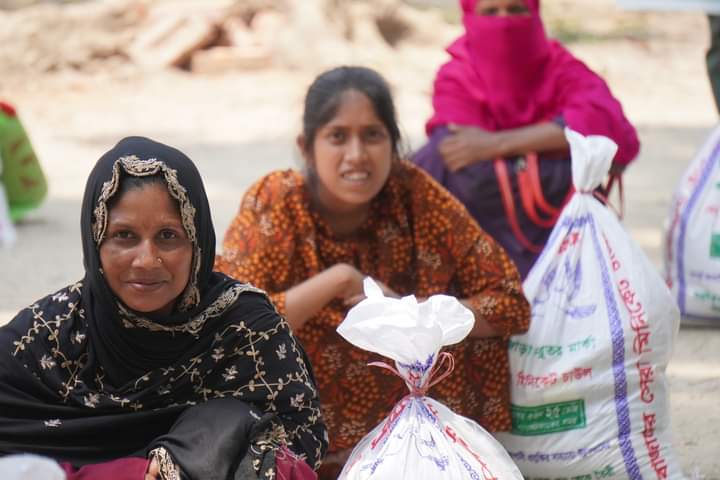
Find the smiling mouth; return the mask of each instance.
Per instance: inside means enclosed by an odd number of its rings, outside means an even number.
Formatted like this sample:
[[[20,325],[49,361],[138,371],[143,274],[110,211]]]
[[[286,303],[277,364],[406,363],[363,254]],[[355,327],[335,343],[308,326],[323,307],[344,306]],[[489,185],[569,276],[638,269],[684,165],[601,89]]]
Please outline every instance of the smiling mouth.
[[[340,175],[345,180],[353,182],[357,182],[366,181],[371,175],[367,172],[347,172]]]
[[[152,282],[135,282],[131,281],[126,283],[133,289],[140,292],[151,292],[156,290],[162,287],[166,283],[162,281]]]

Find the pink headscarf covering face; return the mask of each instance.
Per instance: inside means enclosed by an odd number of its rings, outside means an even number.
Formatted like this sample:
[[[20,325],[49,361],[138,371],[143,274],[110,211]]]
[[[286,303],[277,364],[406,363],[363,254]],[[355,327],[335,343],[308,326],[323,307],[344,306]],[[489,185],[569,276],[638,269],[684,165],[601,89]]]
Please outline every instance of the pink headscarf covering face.
[[[536,1],[533,9],[529,4],[530,15],[493,16],[478,15],[474,12],[477,1],[463,0],[469,9],[464,5],[463,22],[467,33],[465,42],[470,61],[477,75],[483,84],[483,89],[489,93],[485,98],[499,118],[501,124],[513,124],[512,118],[517,116],[528,103],[529,99],[543,82],[544,72],[549,59],[549,46]]]
[[[639,148],[636,132],[624,116],[621,106],[613,97],[603,80],[572,56],[559,42],[547,39],[539,9],[539,0],[525,0],[530,15],[486,16],[475,13],[478,0],[460,0],[466,34],[457,39],[447,50],[453,58],[440,68],[436,79],[433,100],[435,113],[425,126],[429,134],[437,126],[453,123],[476,126],[493,131],[516,128],[554,119],[561,117],[567,125],[583,134],[601,134],[612,138],[619,146],[616,162],[627,164],[637,155]]]

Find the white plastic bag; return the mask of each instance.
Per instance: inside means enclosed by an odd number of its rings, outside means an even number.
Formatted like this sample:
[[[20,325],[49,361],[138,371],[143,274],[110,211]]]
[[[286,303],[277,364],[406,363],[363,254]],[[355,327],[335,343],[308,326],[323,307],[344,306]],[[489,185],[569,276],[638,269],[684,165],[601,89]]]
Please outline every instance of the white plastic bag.
[[[16,239],[16,233],[10,217],[8,204],[4,186],[0,181],[0,248],[12,246]],[[0,156],[0,177],[2,173],[3,165],[2,156]]]
[[[370,278],[365,278],[364,285],[366,298],[351,310],[337,330],[346,340],[359,347],[393,359],[398,373],[405,381],[412,393],[397,403],[388,417],[360,441],[351,454],[339,478],[350,480],[370,479],[377,480],[499,479],[505,480],[522,479],[521,474],[501,445],[488,433],[473,421],[456,414],[440,403],[422,394],[430,382],[438,381],[436,365],[447,366],[452,364],[452,356],[439,353],[441,347],[458,343],[468,335],[474,324],[474,315],[454,297],[442,295],[431,296],[426,302],[418,303],[414,296],[397,299],[384,297],[382,291]]]
[[[55,461],[49,458],[31,454],[16,454],[0,458],[0,478],[3,480],[65,480],[66,476],[63,471]]]
[[[665,230],[664,257],[666,281],[670,287],[682,314],[687,316],[683,321],[702,320],[706,324],[720,325],[720,126],[712,133],[683,175],[674,194]]]
[[[524,283],[524,291],[531,304],[532,320],[527,334],[512,337],[509,343],[513,432],[497,435],[527,479],[680,479],[682,475],[671,446],[668,390],[665,379],[665,372],[679,324],[678,311],[666,286],[645,255],[624,230],[615,215],[593,197],[592,192],[606,175],[617,147],[609,138],[586,136],[565,129],[571,147],[573,180],[577,192],[563,211],[540,257]]]

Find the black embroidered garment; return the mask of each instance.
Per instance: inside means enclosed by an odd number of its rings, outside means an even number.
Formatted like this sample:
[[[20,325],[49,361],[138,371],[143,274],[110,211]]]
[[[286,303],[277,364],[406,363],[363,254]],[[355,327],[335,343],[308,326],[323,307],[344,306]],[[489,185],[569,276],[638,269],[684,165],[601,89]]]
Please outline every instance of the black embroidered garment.
[[[19,313],[10,323],[0,329],[0,454],[33,452],[78,465],[102,462],[127,456],[146,455],[151,448],[159,459],[182,466],[183,478],[231,478],[247,452],[271,452],[277,446],[286,445],[316,469],[327,445],[314,379],[303,350],[263,292],[213,271],[215,237],[206,196],[199,173],[191,161],[179,151],[144,138],[134,137],[123,140],[99,160],[88,180],[81,213],[85,279],[44,298]],[[140,314],[129,309],[117,299],[104,279],[98,251],[107,227],[108,203],[126,176],[159,175],[178,204],[183,226],[193,246],[190,280],[171,314],[164,316]],[[272,461],[253,461],[259,472],[272,478]],[[202,437],[193,436],[192,431],[205,431]],[[218,435],[214,435],[209,425],[217,425]],[[238,431],[248,435],[238,439]]]

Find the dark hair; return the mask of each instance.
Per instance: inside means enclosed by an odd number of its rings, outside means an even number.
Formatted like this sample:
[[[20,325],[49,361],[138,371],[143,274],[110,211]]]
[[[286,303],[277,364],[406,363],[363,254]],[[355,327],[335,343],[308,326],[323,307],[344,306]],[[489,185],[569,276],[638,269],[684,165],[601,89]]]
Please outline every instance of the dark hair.
[[[394,156],[399,158],[399,147],[401,139],[400,131],[396,118],[395,108],[389,86],[382,76],[375,71],[366,67],[350,66],[341,66],[320,74],[310,86],[305,98],[303,118],[303,133],[306,151],[312,153],[313,143],[318,130],[335,116],[340,106],[342,94],[349,90],[355,90],[365,95],[373,105],[375,112],[389,132]]]
[[[138,176],[122,173],[118,187],[115,193],[109,198],[107,208],[112,209],[124,194],[129,191],[142,189],[151,185],[160,185],[167,188],[167,184],[162,175],[158,174],[147,176]]]

